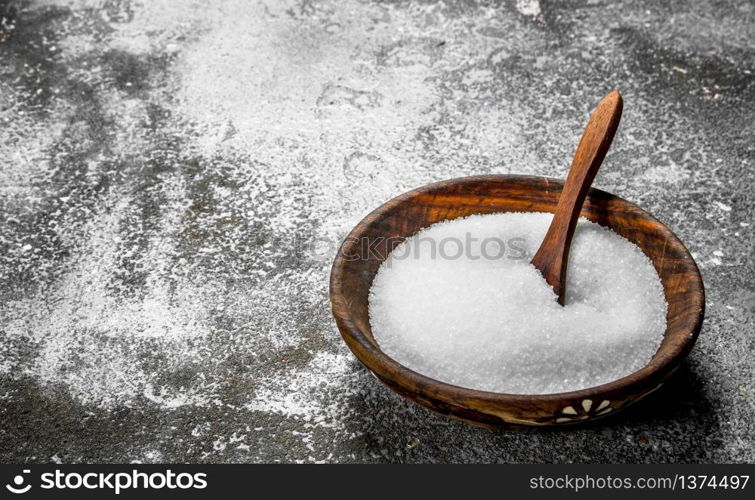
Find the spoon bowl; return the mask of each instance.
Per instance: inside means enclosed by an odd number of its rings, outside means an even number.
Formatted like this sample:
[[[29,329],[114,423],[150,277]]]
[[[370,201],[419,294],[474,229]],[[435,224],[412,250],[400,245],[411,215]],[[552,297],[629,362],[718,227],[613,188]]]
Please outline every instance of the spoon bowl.
[[[344,340],[356,357],[380,380],[397,393],[440,414],[471,423],[491,427],[520,428],[536,426],[574,426],[612,415],[660,388],[671,373],[675,371],[694,345],[704,317],[704,291],[702,279],[693,258],[680,240],[662,223],[632,203],[604,191],[590,189],[582,207],[581,216],[610,229],[637,245],[651,260],[661,280],[668,305],[667,328],[658,351],[644,368],[618,380],[598,386],[564,393],[539,395],[493,393],[460,387],[426,377],[402,365],[384,353],[373,337],[368,314],[368,296],[374,278],[381,264],[397,244],[434,223],[472,215],[505,212],[555,212],[564,182],[548,178],[512,175],[469,176],[435,183],[410,191],[385,203],[362,220],[345,239],[333,264],[330,281],[330,296],[334,317]]]

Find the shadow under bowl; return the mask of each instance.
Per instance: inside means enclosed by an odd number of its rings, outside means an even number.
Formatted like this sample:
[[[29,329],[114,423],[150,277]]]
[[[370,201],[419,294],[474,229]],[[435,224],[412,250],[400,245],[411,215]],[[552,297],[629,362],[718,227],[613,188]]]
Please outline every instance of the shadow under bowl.
[[[334,317],[344,340],[354,354],[375,376],[398,394],[446,416],[483,426],[514,428],[537,426],[562,427],[586,423],[615,413],[658,389],[690,351],[700,330],[704,314],[704,291],[702,279],[693,258],[680,240],[662,223],[636,205],[604,191],[591,188],[580,215],[594,222],[609,228],[638,246],[651,260],[661,280],[668,303],[667,328],[658,351],[644,368],[618,380],[598,386],[564,393],[539,395],[509,394],[480,391],[456,386],[427,377],[400,364],[383,352],[373,336],[368,315],[368,296],[374,278],[381,264],[398,243],[436,222],[479,214],[506,212],[554,212],[563,186],[563,181],[539,177],[508,175],[494,175],[459,178],[427,185],[392,199],[369,214],[351,231],[338,252],[331,271],[330,296]]]

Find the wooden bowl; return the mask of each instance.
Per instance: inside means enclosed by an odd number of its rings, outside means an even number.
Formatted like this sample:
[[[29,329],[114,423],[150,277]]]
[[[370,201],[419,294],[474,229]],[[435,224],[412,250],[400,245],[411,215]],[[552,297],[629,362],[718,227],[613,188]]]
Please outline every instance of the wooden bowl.
[[[330,296],[334,317],[344,340],[355,355],[377,378],[402,396],[444,415],[479,425],[496,427],[567,426],[589,422],[615,413],[658,389],[690,351],[700,330],[704,314],[704,287],[698,268],[685,246],[665,225],[632,203],[603,191],[591,188],[580,215],[612,230],[636,244],[651,260],[661,279],[668,303],[667,326],[663,342],[647,366],[621,379],[595,387],[564,393],[541,395],[504,394],[467,389],[432,379],[411,370],[387,356],[373,338],[368,315],[368,296],[371,285],[381,263],[396,245],[419,230],[439,221],[472,215],[500,212],[554,212],[564,182],[554,179],[527,176],[501,175],[468,177],[431,184],[404,194],[385,203],[362,220],[344,241],[333,264],[330,282]]]

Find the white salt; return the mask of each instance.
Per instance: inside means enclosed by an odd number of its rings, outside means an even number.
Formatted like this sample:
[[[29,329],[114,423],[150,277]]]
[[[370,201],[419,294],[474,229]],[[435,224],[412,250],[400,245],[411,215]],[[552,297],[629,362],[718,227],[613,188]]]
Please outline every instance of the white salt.
[[[426,376],[463,387],[496,392],[524,394],[544,394],[583,389],[616,380],[645,366],[661,344],[666,325],[667,305],[659,277],[651,263],[637,246],[610,230],[580,218],[571,248],[567,273],[566,306],[561,308],[552,289],[529,261],[541,243],[553,215],[544,213],[506,213],[476,216],[438,223],[420,231],[397,247],[380,267],[370,290],[369,309],[372,331],[382,350],[396,361]]]

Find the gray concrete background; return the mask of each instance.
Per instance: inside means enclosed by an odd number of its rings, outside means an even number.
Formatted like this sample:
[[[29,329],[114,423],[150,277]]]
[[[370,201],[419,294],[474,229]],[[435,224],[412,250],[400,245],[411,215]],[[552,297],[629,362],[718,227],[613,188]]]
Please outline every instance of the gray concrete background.
[[[755,271],[753,267],[753,132],[755,49],[753,2],[610,2],[592,1],[422,2],[75,0],[60,2],[0,2],[0,416],[0,462],[650,462],[752,462],[755,433]],[[341,342],[328,311],[327,277],[337,241],[366,213],[389,198],[420,184],[468,174],[522,173],[563,177],[585,118],[602,95],[616,87],[626,96],[623,122],[596,185],[638,203],[669,225],[694,253],[707,285],[707,314],[702,334],[686,365],[668,387],[626,413],[595,427],[563,432],[493,432],[446,420],[401,400],[367,374]]]

